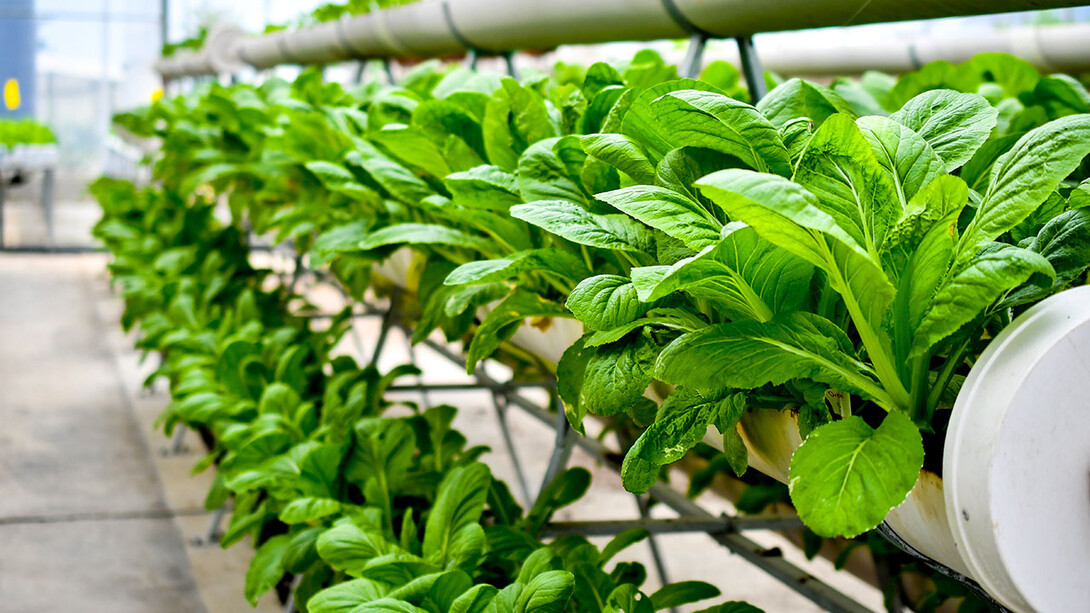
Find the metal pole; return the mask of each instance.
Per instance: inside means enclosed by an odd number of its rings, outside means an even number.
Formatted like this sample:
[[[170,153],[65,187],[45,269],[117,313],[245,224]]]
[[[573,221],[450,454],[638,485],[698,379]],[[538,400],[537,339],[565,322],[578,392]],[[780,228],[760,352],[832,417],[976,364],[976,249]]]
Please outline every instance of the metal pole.
[[[42,188],[41,201],[46,229],[46,244],[51,247],[55,245],[54,220],[54,205],[55,169],[51,167],[44,171],[42,179]]]
[[[764,76],[764,71],[761,65],[759,57],[755,50],[751,36],[743,36],[736,39],[742,66],[743,75],[750,93],[751,103],[756,105],[767,93],[767,87]]]

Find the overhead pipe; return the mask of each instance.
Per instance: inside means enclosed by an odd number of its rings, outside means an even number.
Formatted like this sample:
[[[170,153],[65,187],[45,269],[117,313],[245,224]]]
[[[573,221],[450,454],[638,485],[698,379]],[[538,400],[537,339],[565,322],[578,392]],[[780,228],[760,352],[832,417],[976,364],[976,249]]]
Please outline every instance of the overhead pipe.
[[[241,41],[230,51],[228,60],[242,60],[258,69],[284,64],[324,64],[353,58],[392,57],[432,57],[460,54],[472,50],[502,52],[517,49],[549,49],[560,45],[683,38],[694,33],[714,38],[732,38],[760,33],[872,23],[998,13],[1077,6],[1083,3],[1069,0],[960,0],[913,2],[898,0],[873,0],[860,6],[859,0],[769,0],[761,3],[750,0],[559,0],[513,3],[509,0],[424,0],[414,4],[386,9],[347,19],[287,32],[278,32]],[[162,66],[173,76],[215,72],[218,67],[208,63],[182,61]],[[1066,43],[1042,42],[1041,51],[1070,62],[1078,53]]]
[[[897,74],[913,71],[934,60],[945,60],[955,63],[966,61],[983,52],[1003,52],[1020,57],[1045,72],[1062,72],[1075,74],[1090,70],[1090,48],[1086,43],[1090,38],[1090,24],[1021,27],[956,37],[943,35],[888,40],[877,44],[873,41],[859,42],[844,40],[799,43],[765,40],[758,43],[757,50],[766,68],[785,75],[818,77],[846,76],[874,70]],[[736,65],[740,59],[734,50],[727,48],[714,57]]]
[[[239,56],[240,45],[247,40],[247,35],[240,28],[232,26],[218,27],[210,32],[202,48],[198,52],[183,48],[171,56],[158,61],[155,67],[165,80],[171,80],[179,77],[201,75],[235,73],[245,68],[246,64]],[[261,40],[258,38],[249,40]]]

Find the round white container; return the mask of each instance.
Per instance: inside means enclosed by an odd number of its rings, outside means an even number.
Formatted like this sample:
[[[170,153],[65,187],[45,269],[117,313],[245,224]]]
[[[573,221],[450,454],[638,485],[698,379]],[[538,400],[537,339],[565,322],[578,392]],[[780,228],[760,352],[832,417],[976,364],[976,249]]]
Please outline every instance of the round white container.
[[[1028,310],[994,339],[968,376],[955,405],[945,445],[944,475],[947,515],[954,536],[973,575],[990,593],[1013,610],[1044,613],[1090,611],[1090,286],[1059,293]]]

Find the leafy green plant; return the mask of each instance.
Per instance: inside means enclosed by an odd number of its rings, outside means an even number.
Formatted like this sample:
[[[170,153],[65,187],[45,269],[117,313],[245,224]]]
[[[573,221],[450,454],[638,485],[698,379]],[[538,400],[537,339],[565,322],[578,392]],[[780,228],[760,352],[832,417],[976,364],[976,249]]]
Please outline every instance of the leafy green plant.
[[[571,425],[581,431],[588,414],[600,415],[625,443],[624,486],[643,493],[715,427],[722,437],[723,465],[741,475],[749,457],[738,424],[754,411],[789,412],[805,440],[790,465],[789,494],[804,521],[816,534],[853,536],[873,527],[910,492],[922,467],[938,468],[946,415],[970,366],[994,335],[1030,304],[1085,280],[1090,228],[1085,211],[1090,97],[1078,82],[1062,75],[1042,76],[1017,58],[990,53],[960,65],[934,64],[898,79],[874,73],[824,86],[793,79],[782,82],[755,106],[746,103],[732,68],[716,63],[702,81],[683,79],[657,55],[643,51],[628,63],[561,68],[557,76],[517,80],[425,62],[396,87],[369,83],[349,91],[307,70],[292,84],[272,79],[259,87],[213,85],[118,118],[132,133],[163,138],[154,172],[165,188],[162,216],[177,225],[179,208],[207,217],[214,195],[227,201],[231,220],[215,230],[237,242],[244,230],[292,243],[311,266],[329,270],[355,299],[384,286],[371,267],[411,250],[406,278],[415,342],[437,332],[465,343],[469,371],[488,356],[503,359],[528,379],[553,371]],[[280,367],[264,360],[278,351],[251,337],[246,317],[225,323],[220,336],[186,357],[192,338],[170,349],[171,359],[227,363],[236,399],[175,407],[250,418]],[[167,306],[155,294],[170,283],[135,273],[171,243],[152,223],[139,230],[164,242],[143,246],[141,234],[111,222],[103,236],[131,245],[133,262],[114,262],[133,278],[133,317],[147,313],[148,348],[178,325],[195,333],[222,315]],[[554,365],[508,342],[526,322],[547,331],[558,318],[577,318],[586,331]],[[232,312],[248,312],[245,295],[283,314],[293,297],[257,289],[262,275],[229,258]],[[263,320],[261,330],[288,329],[307,345],[305,364],[327,364],[334,335],[322,337],[290,317]],[[381,482],[368,481],[383,538],[401,548],[397,510]],[[351,429],[364,414],[352,412],[336,425],[341,441],[366,439]],[[320,382],[296,391],[304,403],[349,403],[315,395]],[[188,275],[203,274],[179,251],[167,259]],[[497,577],[517,578],[516,568],[498,563]]]

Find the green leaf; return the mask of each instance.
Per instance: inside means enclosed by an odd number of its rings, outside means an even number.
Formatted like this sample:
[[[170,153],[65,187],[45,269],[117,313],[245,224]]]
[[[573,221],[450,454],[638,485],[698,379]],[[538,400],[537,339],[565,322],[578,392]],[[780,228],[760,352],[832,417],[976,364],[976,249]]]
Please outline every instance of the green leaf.
[[[793,455],[789,473],[789,487],[792,500],[805,524],[821,537],[853,537],[877,526],[892,509],[903,502],[913,487],[923,465],[924,451],[920,432],[908,416],[899,411],[887,415],[878,429],[873,429],[860,417],[854,416],[816,428]]]
[[[857,124],[870,145],[879,164],[887,170],[894,182],[895,191],[900,198],[901,206],[903,209],[920,189],[929,184],[937,177],[945,174],[945,167],[943,162],[924,139],[910,129],[892,120],[880,117],[864,117],[857,120]]]
[[[638,185],[595,195],[596,198],[605,202],[645,224],[681,241],[689,248],[698,251],[718,241],[722,225],[713,215],[697,202],[674,190],[650,185]]]
[[[659,124],[658,113],[651,108],[654,102],[671,92],[686,90],[697,90],[722,94],[719,90],[712,85],[691,79],[682,79],[653,85],[644,91],[630,90],[632,93],[621,97],[603,128],[601,132],[621,132],[640,144],[656,164],[670,151],[677,148],[671,135],[664,132]],[[623,119],[618,126],[610,125],[617,111],[623,112]]]
[[[998,112],[986,99],[977,94],[940,89],[928,91],[914,97],[889,118],[918,133],[945,163],[945,170],[949,172],[967,163],[989,137],[996,125]]]
[[[693,146],[711,149],[736,157],[755,170],[789,176],[791,172],[790,159],[775,127],[754,107],[719,93],[692,89],[671,91],[650,103],[650,107],[655,116],[658,136],[670,145],[670,149]]]
[[[640,335],[633,338],[597,348],[587,362],[580,397],[580,405],[587,412],[605,416],[616,415],[627,411],[641,401],[644,393],[654,378],[654,365],[657,349],[652,342]]]
[[[703,439],[709,425],[717,418],[723,403],[731,402],[731,397],[714,393],[710,394],[691,389],[678,387],[663,403],[654,422],[640,436],[628,451],[623,462],[621,474],[625,490],[639,494],[646,493],[657,481],[661,467],[680,460],[690,449]]]
[[[836,113],[846,113],[854,117],[854,112],[851,106],[836,92],[826,87],[794,78],[783,83],[768,93],[757,105],[757,109],[776,127],[782,126],[794,119],[804,117],[811,119],[819,127],[827,119]]]
[[[536,249],[517,253],[507,258],[469,262],[452,271],[444,281],[444,285],[482,284],[506,281],[515,277],[524,272],[543,271],[551,272],[576,282],[586,277],[586,268],[581,259],[566,251],[558,249]]]
[[[586,410],[581,401],[581,391],[584,383],[586,367],[595,352],[585,346],[585,335],[565,350],[557,366],[556,374],[557,378],[557,391],[564,405],[566,416],[571,426],[580,433],[584,433],[582,422],[586,415]]]
[[[437,225],[412,223],[404,223],[384,227],[368,235],[358,243],[357,249],[369,250],[381,247],[400,244],[414,244],[443,245],[467,248],[487,253],[493,249],[489,241],[468,234],[462,231]]]
[[[644,184],[653,184],[655,179],[655,168],[637,143],[626,135],[612,133],[590,134],[581,137],[581,143],[587,154],[612,166],[628,175],[637,183]]]
[[[464,172],[451,174],[444,178],[444,184],[451,193],[453,202],[460,206],[475,209],[482,209],[498,211],[505,211],[514,205],[523,203],[519,194],[518,177],[496,166],[483,165]]]
[[[644,528],[631,528],[612,538],[602,549],[599,559],[599,563],[603,564],[607,563],[617,555],[631,546],[648,538],[650,534],[648,530]]]
[[[653,236],[644,226],[625,215],[600,215],[592,213],[575,203],[560,200],[534,202],[511,207],[511,215],[573,242],[594,247],[638,253],[653,252]]]
[[[752,227],[734,227],[713,247],[709,247],[696,256],[681,260],[671,266],[639,267],[631,269],[632,282],[640,299],[645,302],[658,300],[676,291],[684,291],[694,297],[713,302],[733,318],[767,320],[779,312],[799,310],[808,295],[813,269],[809,264],[761,238]]]
[[[448,568],[456,535],[466,527],[477,524],[482,514],[491,480],[490,472],[486,465],[477,462],[467,466],[457,467],[450,471],[440,484],[438,497],[429,513],[424,535],[423,552],[425,560],[441,568]]]
[[[583,202],[587,199],[579,178],[579,173],[587,156],[579,145],[577,137],[570,136],[544,140],[531,145],[519,159],[518,170],[518,181],[521,198],[526,202],[545,200],[565,200],[575,202]]]
[[[284,556],[291,539],[290,535],[282,534],[271,538],[260,547],[251,562],[246,575],[245,588],[245,595],[247,600],[252,606],[256,606],[258,600],[263,594],[277,585],[284,575]]]
[[[710,598],[718,597],[721,593],[719,589],[712,585],[701,581],[680,581],[663,586],[651,595],[652,604],[656,610],[668,609]]]
[[[1056,120],[1029,132],[1018,141],[1011,150],[1001,156],[992,169],[990,183],[976,214],[963,233],[956,252],[956,261],[962,263],[971,257],[982,247],[1025,219],[1042,204],[1062,180],[1075,170],[1090,150],[1090,115],[1077,115]]]
[[[513,172],[517,169],[519,157],[529,144],[557,136],[557,129],[549,115],[544,99],[537,91],[521,85],[513,79],[505,78],[502,82],[502,88],[496,91],[488,102],[482,124],[485,148],[491,163],[505,170]]]
[[[1055,272],[1047,259],[1038,253],[1009,245],[996,243],[973,258],[960,270],[948,278],[937,291],[915,334],[912,349],[912,356],[921,354],[971,321],[1006,293],[1024,282],[1036,273],[1045,275],[1051,279],[1055,278]]]
[[[870,325],[876,327],[883,321],[886,310],[895,293],[894,288],[877,263],[838,224],[834,218],[823,210],[815,196],[804,188],[783,178],[739,169],[730,169],[711,174],[697,183],[702,192],[734,218],[749,224],[765,239],[813,264],[827,273],[834,289],[858,306],[859,311]]]
[[[655,368],[656,375],[665,382],[706,390],[730,388],[753,389],[768,384],[778,385],[794,379],[809,379],[861,395],[884,406],[890,406],[888,395],[869,378],[867,367],[856,359],[849,338],[834,324],[816,315],[799,312],[777,317],[769,322],[745,321],[717,325],[683,335],[671,343],[660,355]]]
[[[740,601],[731,601],[709,608],[700,610],[696,613],[765,613],[764,610],[758,608],[748,603]]]
[[[566,470],[544,487],[527,516],[526,520],[531,534],[536,535],[540,530],[551,518],[556,511],[578,500],[585,494],[589,487],[591,478],[589,471],[581,467],[577,467]],[[551,555],[546,549],[545,553],[535,554],[541,557],[547,558]],[[525,566],[520,576],[528,574],[529,570]],[[526,560],[526,565],[530,565],[530,560]]]
[[[568,313],[564,308],[533,293],[522,290],[516,290],[488,313],[474,335],[467,352],[467,372],[472,374],[479,362],[492,354],[503,341],[511,337],[518,328],[512,324],[518,324],[527,318],[564,316]]]
[[[410,426],[403,420],[383,418],[365,418],[355,422],[354,429],[356,443],[345,471],[346,479],[360,485],[368,504],[382,508],[387,536],[393,537],[393,518],[392,499],[409,469],[416,446],[415,436]]]
[[[607,330],[630,323],[646,314],[653,307],[640,301],[632,284],[628,278],[615,275],[598,275],[584,280],[575,287],[566,303],[567,308],[591,330]]]
[[[458,597],[452,604],[448,613],[483,613],[498,591],[495,587],[487,584],[480,584],[473,587]]]
[[[515,613],[563,613],[574,590],[574,576],[566,571],[554,570],[539,574],[525,586],[518,598],[514,609]]]
[[[336,513],[340,511],[341,507],[340,503],[335,500],[325,498],[306,497],[293,500],[280,511],[279,519],[287,524],[294,524],[311,522]]]
[[[383,585],[369,579],[358,579],[336,584],[317,593],[306,603],[308,613],[363,613],[370,609],[363,609],[362,605],[380,600],[389,592],[388,588]]]
[[[818,198],[821,209],[832,217],[839,228],[843,229],[861,249],[873,256],[884,243],[887,232],[900,217],[904,206],[895,189],[889,174],[883,171],[870,144],[853,120],[848,115],[840,114],[828,119],[814,134],[797,164],[793,180]],[[884,121],[879,119],[868,125]]]
[[[395,552],[397,548],[379,533],[366,531],[347,520],[342,520],[319,536],[317,543],[317,549],[321,558],[334,568],[350,575],[356,575],[364,570],[373,559]]]
[[[1062,289],[1080,278],[1090,265],[1090,209],[1083,208],[1068,211],[1056,217],[1046,224],[1029,245],[1030,250],[1041,255],[1051,264],[1056,274],[1055,280],[1050,286],[1043,288],[1033,285],[1028,285],[1015,291],[1004,300],[1004,306],[1013,306],[1039,300]]]

